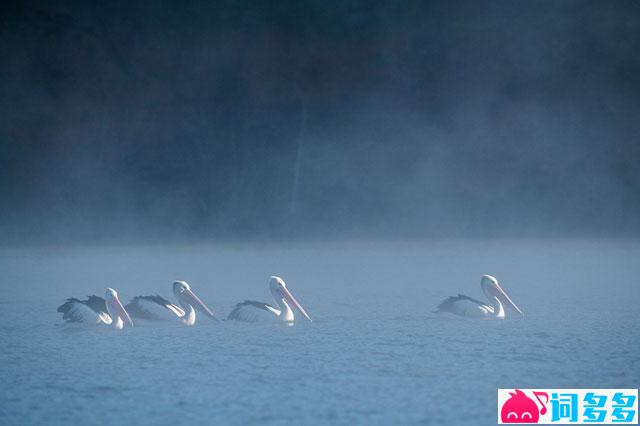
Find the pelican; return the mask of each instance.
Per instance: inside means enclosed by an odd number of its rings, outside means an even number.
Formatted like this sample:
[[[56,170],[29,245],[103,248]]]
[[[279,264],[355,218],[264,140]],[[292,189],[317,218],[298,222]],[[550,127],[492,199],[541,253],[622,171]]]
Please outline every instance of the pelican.
[[[184,281],[173,281],[173,292],[179,306],[158,295],[152,296],[136,296],[126,305],[126,309],[130,312],[132,317],[142,319],[155,321],[170,320],[177,318],[181,319],[184,324],[191,326],[195,324],[196,320],[195,308],[211,318],[215,319],[213,312],[197,297],[191,289],[189,284]]]
[[[294,322],[294,314],[291,308],[292,306],[300,312],[307,320],[312,321],[307,313],[289,291],[283,279],[276,276],[271,276],[269,282],[269,288],[277,306],[275,307],[266,303],[246,300],[242,303],[238,303],[229,315],[227,319],[248,322],[257,322],[267,320],[275,320],[288,323]]]
[[[476,299],[461,294],[449,297],[442,302],[437,308],[437,313],[447,312],[462,316],[504,319],[505,315],[504,305],[508,306],[513,310],[523,316],[523,313],[514,303],[502,288],[495,277],[488,275],[484,275],[481,280],[481,288],[490,303],[485,303]]]
[[[118,292],[111,288],[107,288],[104,299],[96,295],[88,296],[87,300],[82,301],[75,298],[68,298],[65,303],[58,307],[57,311],[63,313],[63,320],[70,322],[89,323],[113,325],[117,329],[123,329],[125,322],[133,328],[133,323],[127,311],[122,305],[118,297]]]

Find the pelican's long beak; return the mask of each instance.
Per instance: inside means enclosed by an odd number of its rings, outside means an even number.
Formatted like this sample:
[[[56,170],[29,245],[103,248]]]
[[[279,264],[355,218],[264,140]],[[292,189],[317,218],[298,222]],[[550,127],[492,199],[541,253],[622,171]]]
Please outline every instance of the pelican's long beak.
[[[312,322],[311,318],[309,316],[300,304],[289,291],[286,287],[282,287],[280,288],[283,298],[284,298],[303,315],[308,321]]]
[[[501,298],[503,303],[507,305],[512,309],[517,312],[521,315],[524,315],[522,311],[520,309],[510,298],[502,288],[498,285],[496,286],[497,292],[498,292],[497,297]]]
[[[110,306],[113,313],[120,317],[124,322],[129,324],[132,328],[134,324],[132,320],[128,313],[117,297],[113,297],[109,302],[111,306]],[[112,319],[115,321],[115,318]]]
[[[203,313],[204,313],[213,319],[216,319],[213,313],[189,288],[187,288],[182,292],[182,296],[186,302]]]

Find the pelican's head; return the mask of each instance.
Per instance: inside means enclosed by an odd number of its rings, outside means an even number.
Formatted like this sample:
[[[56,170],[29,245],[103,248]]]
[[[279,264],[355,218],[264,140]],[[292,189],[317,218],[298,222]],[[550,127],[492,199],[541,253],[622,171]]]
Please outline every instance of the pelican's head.
[[[513,310],[517,312],[523,316],[523,313],[502,288],[498,282],[496,278],[490,275],[483,275],[481,282],[481,287],[483,292],[488,299],[496,298],[504,305],[508,306]]]
[[[105,292],[105,301],[108,312],[115,324],[118,317],[124,322],[128,324],[133,327],[133,322],[130,317],[128,313],[124,307],[119,300],[117,291],[111,288],[107,288]],[[119,328],[123,327],[121,322]]]
[[[284,280],[280,277],[276,276],[271,276],[269,280],[269,286],[271,291],[279,291],[280,288],[286,288],[286,284]]]
[[[114,299],[118,299],[118,295],[117,291],[111,288],[106,288],[105,297],[106,300],[108,301]]]
[[[311,319],[304,309],[300,304],[294,297],[287,288],[286,284],[283,279],[277,276],[271,276],[269,282],[269,286],[271,291],[275,298],[281,298],[285,300],[292,307],[298,310],[305,318],[311,322]]]
[[[190,286],[187,282],[183,281],[174,281],[173,284],[173,291],[175,296],[178,297],[182,294],[187,290],[190,290]]]
[[[184,308],[185,306],[190,305],[196,309],[210,317],[215,319],[213,312],[201,301],[191,289],[189,284],[184,281],[174,281],[173,286],[173,291],[176,298]]]

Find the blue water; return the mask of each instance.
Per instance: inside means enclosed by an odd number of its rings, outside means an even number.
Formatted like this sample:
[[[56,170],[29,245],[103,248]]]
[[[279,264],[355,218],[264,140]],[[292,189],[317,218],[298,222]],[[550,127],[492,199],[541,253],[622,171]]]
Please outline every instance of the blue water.
[[[5,249],[0,252],[2,283],[0,338],[0,424],[232,424],[383,424],[494,425],[497,418],[496,399],[497,387],[636,388],[640,382],[639,328],[640,284],[640,243],[627,241],[552,241],[466,241],[423,243],[246,244],[203,246],[141,246],[94,248]],[[158,293],[171,298],[170,284],[173,279],[185,279],[220,317],[225,317],[235,303],[246,298],[271,301],[266,282],[271,274],[280,274],[315,322],[297,322],[293,327],[210,321],[200,316],[194,328],[179,324],[141,325],[119,332],[110,328],[64,324],[55,309],[67,296],[103,295],[105,285],[116,287],[124,301],[137,294]],[[431,313],[443,297],[460,292],[480,298],[479,277],[487,272],[496,276],[526,317],[489,321],[442,317]]]

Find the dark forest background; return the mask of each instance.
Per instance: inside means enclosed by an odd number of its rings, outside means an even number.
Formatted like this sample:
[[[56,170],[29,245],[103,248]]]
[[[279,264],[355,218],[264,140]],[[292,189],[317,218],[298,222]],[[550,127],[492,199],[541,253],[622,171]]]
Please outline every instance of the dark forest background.
[[[31,1],[4,3],[0,8],[0,230],[2,243],[316,238],[378,238],[590,236],[637,236],[640,229],[640,1],[302,1],[143,2]]]

